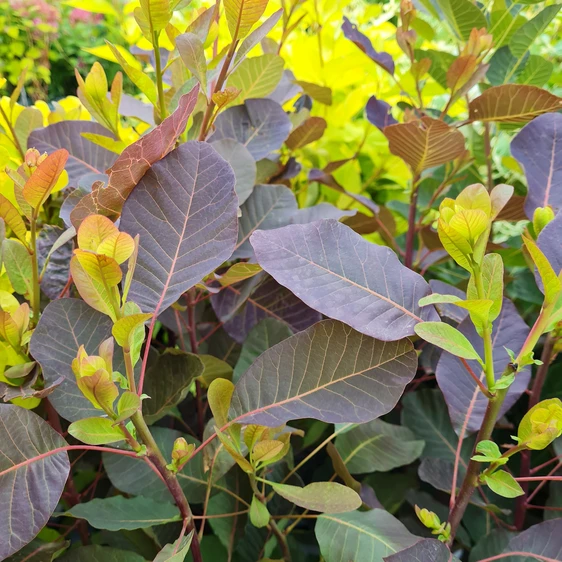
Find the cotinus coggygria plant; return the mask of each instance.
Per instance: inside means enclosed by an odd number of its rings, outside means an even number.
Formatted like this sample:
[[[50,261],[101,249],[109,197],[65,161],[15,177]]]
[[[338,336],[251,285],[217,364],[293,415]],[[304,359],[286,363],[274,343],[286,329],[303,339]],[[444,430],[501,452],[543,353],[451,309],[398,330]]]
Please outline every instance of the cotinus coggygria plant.
[[[101,63],[76,71],[77,97],[32,107],[19,106],[25,75],[0,102],[0,501],[0,560],[48,562],[146,561],[425,562],[562,561],[561,477],[562,391],[558,354],[562,347],[562,104],[546,35],[560,26],[558,3],[546,2],[405,1],[362,7],[318,0],[225,0],[207,5],[183,0],[139,0],[118,13],[112,3],[99,0],[83,9],[114,16],[130,48],[110,43],[88,50],[122,68],[109,82]]]

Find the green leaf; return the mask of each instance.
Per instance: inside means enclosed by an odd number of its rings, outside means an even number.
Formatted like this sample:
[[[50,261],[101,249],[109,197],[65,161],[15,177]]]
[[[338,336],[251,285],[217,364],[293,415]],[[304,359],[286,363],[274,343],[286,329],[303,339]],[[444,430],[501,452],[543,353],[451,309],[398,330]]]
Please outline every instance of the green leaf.
[[[548,81],[553,72],[554,66],[552,62],[538,55],[530,55],[527,60],[522,71],[517,78],[517,82],[521,84],[525,84],[543,87]]]
[[[176,540],[173,544],[167,544],[157,555],[153,562],[183,562],[189,551],[191,544],[193,535],[193,531],[181,539]]]
[[[145,324],[152,316],[152,314],[137,313],[125,316],[117,321],[112,328],[112,334],[118,344],[122,347],[131,348],[132,346],[132,339],[134,336],[137,329]]]
[[[186,353],[176,349],[168,349],[154,361],[150,365],[147,371],[143,392],[151,398],[143,401],[143,413],[147,422],[152,423],[163,417],[172,408],[183,401],[194,379],[203,373],[203,362],[194,354]]]
[[[419,306],[426,306],[434,304],[457,303],[463,301],[460,297],[453,295],[449,295],[434,293],[419,300]]]
[[[228,27],[233,40],[242,39],[246,36],[255,23],[257,23],[265,10],[268,0],[225,0],[224,5]]]
[[[363,474],[378,471],[385,472],[401,466],[407,465],[419,458],[425,445],[424,441],[415,439],[414,435],[408,428],[387,423],[380,420],[374,420],[368,423],[355,426],[345,433],[338,435],[335,442],[335,446],[350,473],[355,474]]]
[[[71,549],[57,559],[57,562],[146,562],[145,558],[134,552],[127,550],[122,550],[117,548],[95,545],[90,545]]]
[[[498,460],[501,456],[501,452],[498,446],[495,442],[489,440],[485,440],[478,443],[476,447],[476,452],[480,453],[485,456],[493,460]]]
[[[504,275],[504,271],[503,260],[499,254],[492,253],[484,256],[481,266],[482,281],[484,294],[479,296],[473,274],[470,278],[467,290],[467,299],[471,300],[488,299],[492,301],[492,305],[489,310],[489,321],[492,322],[498,317],[501,311],[503,297]]]
[[[467,41],[473,28],[481,29],[487,27],[487,22],[484,15],[477,6],[468,0],[440,0],[439,3],[442,7],[452,26],[455,32],[461,38]]]
[[[523,495],[524,491],[516,480],[507,472],[503,470],[499,470],[483,478],[492,491],[503,497],[510,498],[514,498]]]
[[[181,519],[178,508],[170,503],[160,503],[146,497],[140,496],[128,498],[119,495],[101,499],[97,499],[84,503],[78,503],[64,514],[68,516],[87,520],[92,527],[99,529],[104,529],[112,531],[141,529],[163,524]]]
[[[443,322],[425,322],[417,324],[414,328],[417,335],[428,342],[457,356],[465,359],[482,361],[478,354],[468,339],[457,329]]]
[[[419,537],[412,535],[400,521],[382,509],[374,509],[370,511],[362,512],[358,511],[337,515],[323,515],[318,518],[315,528],[315,534],[319,544],[321,553],[326,562],[382,562],[385,557],[409,547],[419,541]]]
[[[251,502],[249,513],[250,520],[253,525],[258,528],[262,528],[267,526],[269,522],[270,516],[267,506],[263,503],[254,495]]]
[[[215,379],[219,378],[231,380],[233,373],[233,368],[226,362],[212,355],[198,355],[203,364],[204,369],[202,374],[197,379],[207,388]]]
[[[124,441],[125,437],[120,428],[114,425],[114,421],[108,418],[96,417],[82,419],[72,423],[69,427],[68,430],[71,435],[84,443],[91,445],[99,445]]]
[[[201,85],[201,90],[206,94],[207,86],[207,66],[203,44],[195,34],[191,33],[185,33],[176,37],[176,46],[183,62],[187,68],[199,82]]]
[[[546,7],[538,14],[519,28],[516,34],[514,34],[509,44],[512,54],[520,60],[526,54],[534,41],[538,37],[544,32],[550,22],[554,19],[561,7],[560,3]]]
[[[283,74],[284,62],[280,56],[275,54],[267,54],[257,57],[249,58],[243,61],[238,67],[229,77],[227,85],[241,90],[240,95],[236,98],[234,103],[238,104],[249,98],[260,98],[268,96],[276,87],[279,83]]]
[[[130,391],[125,391],[121,396],[118,402],[117,407],[118,418],[114,421],[123,421],[131,417],[136,411],[140,409],[141,405],[141,400],[139,396],[135,393]]]
[[[509,44],[510,40],[517,31],[526,21],[524,17],[518,14],[514,17],[506,5],[505,0],[494,0],[494,2],[490,16],[490,22],[489,33],[493,34],[494,42],[494,46],[498,49]]]
[[[336,482],[314,482],[302,488],[297,486],[267,482],[277,494],[297,505],[303,508],[323,513],[339,513],[357,510],[362,505],[362,501],[359,495],[354,490]]]
[[[544,286],[545,304],[547,305],[556,301],[561,293],[562,287],[562,283],[555,272],[544,254],[537,245],[530,237],[523,235],[523,241],[538,271]]]
[[[218,378],[214,380],[209,387],[207,395],[208,403],[215,420],[216,425],[221,428],[228,423],[228,414],[235,386],[230,380]]]
[[[2,253],[4,266],[13,289],[19,294],[24,295],[31,295],[33,290],[32,283],[33,268],[30,254],[24,245],[16,239],[5,239],[2,243]]]

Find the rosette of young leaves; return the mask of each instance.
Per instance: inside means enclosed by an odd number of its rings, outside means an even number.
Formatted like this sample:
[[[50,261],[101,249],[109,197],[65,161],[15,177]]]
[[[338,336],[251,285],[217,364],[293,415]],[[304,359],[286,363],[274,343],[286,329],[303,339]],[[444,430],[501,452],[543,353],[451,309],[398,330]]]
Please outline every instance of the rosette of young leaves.
[[[520,423],[517,436],[520,444],[534,450],[541,450],[545,448],[562,434],[562,403],[558,398],[554,398],[541,401],[528,411],[523,418]]]

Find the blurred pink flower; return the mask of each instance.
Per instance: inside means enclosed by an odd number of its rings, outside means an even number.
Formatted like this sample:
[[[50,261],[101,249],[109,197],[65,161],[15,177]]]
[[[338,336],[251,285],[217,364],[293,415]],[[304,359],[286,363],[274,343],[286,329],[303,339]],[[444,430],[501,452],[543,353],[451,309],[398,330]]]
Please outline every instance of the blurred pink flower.
[[[103,14],[98,14],[90,12],[77,8],[76,8],[71,11],[69,18],[70,23],[73,25],[79,22],[97,24],[103,20]]]

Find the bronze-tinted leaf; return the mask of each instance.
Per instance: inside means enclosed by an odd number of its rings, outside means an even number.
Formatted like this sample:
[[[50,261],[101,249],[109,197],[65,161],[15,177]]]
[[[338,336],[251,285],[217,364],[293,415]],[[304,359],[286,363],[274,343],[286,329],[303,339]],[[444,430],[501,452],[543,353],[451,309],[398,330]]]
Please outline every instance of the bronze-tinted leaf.
[[[109,177],[107,186],[94,193],[87,195],[76,205],[71,214],[71,220],[76,229],[84,219],[91,214],[102,214],[115,220],[120,214],[125,201],[133,189],[139,182],[152,165],[161,159],[174,149],[177,139],[184,131],[188,120],[196,104],[199,88],[197,86],[180,98],[178,108],[157,127],[124,150],[114,163],[107,171]]]
[[[81,177],[87,174],[101,174],[115,162],[116,154],[88,140],[82,136],[83,132],[111,137],[111,133],[105,128],[95,122],[85,121],[62,121],[34,131],[28,137],[28,148],[36,148],[41,153],[46,152],[50,154],[56,150],[63,148],[69,152],[68,160],[65,168],[68,174],[70,185],[77,186]]]
[[[491,87],[469,104],[469,120],[474,121],[491,121],[515,123],[524,123],[544,113],[562,110],[562,98],[535,86],[510,84]]]
[[[291,151],[302,147],[321,138],[327,126],[326,121],[320,117],[309,117],[302,124],[292,131],[286,141],[286,145]]]
[[[465,140],[461,132],[451,127],[442,121],[428,117],[424,117],[419,120],[387,126],[383,132],[388,138],[390,151],[401,158],[411,167],[414,174],[418,174],[425,170],[448,162],[462,155],[465,150]]]
[[[293,419],[311,418],[330,423],[363,423],[379,417],[392,409],[402,394],[405,386],[414,376],[417,365],[417,356],[409,339],[392,342],[383,342],[359,333],[339,321],[326,319],[266,350],[240,378],[232,396],[230,418],[244,424],[257,424],[275,427]]]

